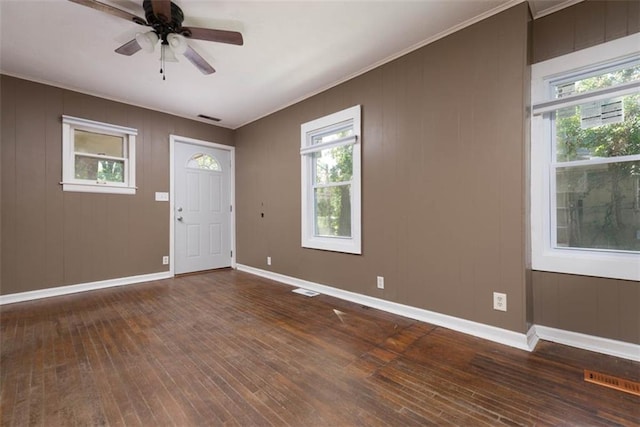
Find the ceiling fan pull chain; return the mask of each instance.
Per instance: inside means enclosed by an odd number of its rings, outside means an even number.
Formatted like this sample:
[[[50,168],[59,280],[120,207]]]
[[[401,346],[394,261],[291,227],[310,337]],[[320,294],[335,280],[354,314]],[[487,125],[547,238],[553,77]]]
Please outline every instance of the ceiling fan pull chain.
[[[160,59],[161,61],[160,74],[163,74],[164,62],[164,57],[163,55],[164,51],[161,46],[160,50],[161,54],[161,58]]]
[[[166,74],[163,69],[166,67],[165,62],[164,49],[162,45],[161,45],[160,49],[161,53],[161,64],[160,73],[162,76],[163,81],[167,80],[166,79]]]

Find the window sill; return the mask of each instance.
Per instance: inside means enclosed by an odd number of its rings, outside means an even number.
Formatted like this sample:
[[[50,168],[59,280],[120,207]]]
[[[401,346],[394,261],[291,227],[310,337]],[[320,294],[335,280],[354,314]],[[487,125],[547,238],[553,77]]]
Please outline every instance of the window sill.
[[[585,251],[587,250],[557,249],[549,249],[538,255],[533,253],[532,266],[534,270],[599,277],[613,279],[640,281],[640,255],[632,253]]]
[[[360,242],[353,239],[345,238],[321,238],[316,237],[312,238],[307,238],[303,240],[301,245],[303,248],[314,249],[343,253],[354,254],[360,255],[362,252]]]
[[[116,194],[135,195],[137,188],[133,187],[115,186],[104,184],[94,185],[88,184],[68,183],[62,182],[61,184],[63,187],[63,191],[76,192],[96,193],[109,194]]]

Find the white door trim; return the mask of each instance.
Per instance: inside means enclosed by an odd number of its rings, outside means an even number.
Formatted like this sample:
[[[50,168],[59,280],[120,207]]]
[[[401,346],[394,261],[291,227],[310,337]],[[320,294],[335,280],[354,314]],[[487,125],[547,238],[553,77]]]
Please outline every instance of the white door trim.
[[[170,274],[175,277],[175,263],[174,259],[175,253],[175,233],[175,207],[174,203],[175,189],[175,171],[174,152],[176,143],[183,143],[208,147],[228,151],[230,156],[231,169],[230,172],[230,201],[232,208],[230,219],[230,242],[232,254],[231,259],[231,267],[236,269],[236,250],[235,246],[236,238],[236,230],[235,226],[236,222],[235,191],[235,147],[171,134],[170,139],[170,219]]]

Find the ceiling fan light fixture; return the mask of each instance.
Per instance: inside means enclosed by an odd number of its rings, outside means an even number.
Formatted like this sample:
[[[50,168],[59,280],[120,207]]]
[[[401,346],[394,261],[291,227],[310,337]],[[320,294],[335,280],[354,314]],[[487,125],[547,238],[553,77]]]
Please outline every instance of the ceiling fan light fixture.
[[[153,31],[150,31],[146,33],[136,33],[135,39],[139,45],[145,52],[152,53],[154,50],[154,48],[157,43],[159,39],[157,34]]]
[[[167,41],[174,53],[179,54],[183,54],[186,52],[188,45],[185,37],[178,34],[172,33],[167,35]]]
[[[165,62],[178,62],[178,60],[174,53],[174,52],[170,47],[170,45],[162,43],[161,47],[162,51],[161,60],[163,57]]]

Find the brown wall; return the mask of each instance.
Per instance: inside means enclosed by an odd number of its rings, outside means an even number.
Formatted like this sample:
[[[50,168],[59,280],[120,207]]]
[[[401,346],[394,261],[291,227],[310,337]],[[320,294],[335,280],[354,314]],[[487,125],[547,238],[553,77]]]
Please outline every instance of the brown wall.
[[[542,61],[629,35],[640,31],[640,0],[615,0],[599,1],[587,0],[585,1],[533,21],[532,58],[534,63]]]
[[[534,314],[535,324],[623,341],[640,344],[640,287],[637,282],[534,271]]]
[[[186,119],[6,76],[0,76],[1,112],[2,127],[1,134],[1,274],[0,291],[2,295],[39,289],[165,271],[169,268],[161,263],[162,256],[169,254],[169,203],[154,201],[155,191],[169,191],[169,135],[173,134],[233,145],[233,131]],[[138,192],[133,196],[63,192],[61,186],[61,118],[63,114],[135,128],[139,131],[136,142]]]
[[[533,307],[533,323],[550,327],[640,344],[640,284],[636,282],[542,272],[533,272],[532,289]],[[640,1],[592,1],[588,0],[548,16],[535,20],[532,27],[533,41],[532,47],[534,63],[635,33],[640,31]]]
[[[525,3],[456,33],[314,97],[239,129],[236,134],[237,174],[237,258],[240,263],[352,291],[520,332],[526,332],[525,293],[526,258],[525,179],[525,106],[528,89],[527,38],[528,9]],[[363,136],[363,254],[358,256],[300,248],[300,124],[357,104],[362,104]],[[507,292],[509,311],[505,313],[492,310],[492,291]],[[385,276],[385,290],[376,290],[376,275]],[[272,256],[273,266],[266,266],[266,256]]]

